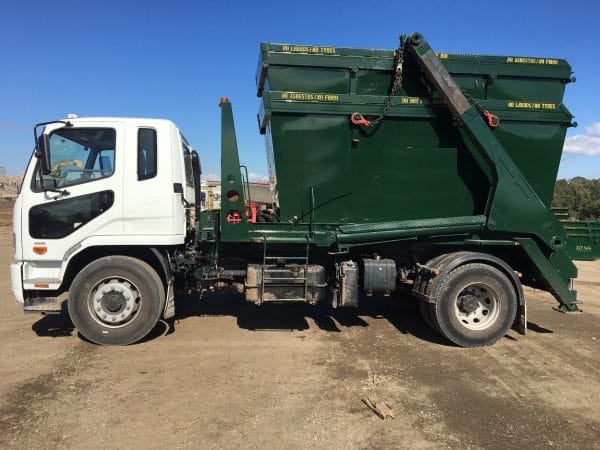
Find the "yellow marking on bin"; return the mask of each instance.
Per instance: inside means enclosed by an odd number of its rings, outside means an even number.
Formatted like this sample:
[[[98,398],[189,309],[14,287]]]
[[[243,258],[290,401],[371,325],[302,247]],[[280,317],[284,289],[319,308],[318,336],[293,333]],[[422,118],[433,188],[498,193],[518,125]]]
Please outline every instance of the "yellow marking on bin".
[[[282,92],[279,97],[283,100],[307,101],[326,102],[339,102],[339,95],[322,93],[314,93],[292,92]]]
[[[507,63],[526,64],[550,65],[559,65],[559,59],[545,58],[521,57],[507,57],[506,60]]]
[[[286,44],[282,45],[282,52],[300,53],[321,54],[336,54],[336,48],[334,47],[317,46],[303,45],[295,45]]]

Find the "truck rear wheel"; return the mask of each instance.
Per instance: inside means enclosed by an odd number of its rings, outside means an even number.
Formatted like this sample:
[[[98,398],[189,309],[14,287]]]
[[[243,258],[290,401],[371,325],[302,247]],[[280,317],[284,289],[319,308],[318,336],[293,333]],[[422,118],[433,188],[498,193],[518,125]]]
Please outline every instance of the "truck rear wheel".
[[[441,283],[435,303],[428,304],[431,320],[436,330],[453,343],[463,347],[472,347],[492,345],[507,333],[515,319],[517,304],[517,296],[510,280],[499,270],[489,265],[478,263],[471,263],[459,267],[451,271]]]
[[[134,343],[146,336],[157,324],[165,304],[165,291],[161,279],[151,266],[140,260],[125,256],[109,256],[97,260],[87,265],[75,278],[69,291],[68,308],[71,319],[78,330],[84,337],[97,344],[114,345],[126,345]]]

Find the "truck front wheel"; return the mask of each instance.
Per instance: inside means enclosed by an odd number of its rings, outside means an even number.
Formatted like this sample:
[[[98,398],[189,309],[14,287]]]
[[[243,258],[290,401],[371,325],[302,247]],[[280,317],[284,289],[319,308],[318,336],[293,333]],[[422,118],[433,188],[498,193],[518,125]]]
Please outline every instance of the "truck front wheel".
[[[94,261],[81,270],[73,281],[69,292],[68,307],[70,318],[83,336],[94,343],[110,345],[126,345],[134,343],[146,336],[157,324],[165,303],[165,291],[161,279],[151,266],[144,262],[135,258],[124,256],[108,256]]]
[[[497,341],[506,334],[514,322],[517,308],[517,298],[514,288],[508,278],[499,270],[489,265],[478,263],[470,263],[459,267],[453,270],[442,280],[435,303],[428,304],[431,320],[435,327],[441,334],[452,342],[463,347],[473,347],[491,345]]]

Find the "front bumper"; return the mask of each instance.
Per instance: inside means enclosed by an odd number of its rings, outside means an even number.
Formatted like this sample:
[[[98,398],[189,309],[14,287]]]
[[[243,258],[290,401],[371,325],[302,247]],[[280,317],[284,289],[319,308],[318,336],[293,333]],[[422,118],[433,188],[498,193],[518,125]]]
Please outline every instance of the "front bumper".
[[[10,265],[11,285],[12,292],[14,297],[16,301],[22,304],[24,303],[24,297],[22,277],[22,262],[18,262]]]

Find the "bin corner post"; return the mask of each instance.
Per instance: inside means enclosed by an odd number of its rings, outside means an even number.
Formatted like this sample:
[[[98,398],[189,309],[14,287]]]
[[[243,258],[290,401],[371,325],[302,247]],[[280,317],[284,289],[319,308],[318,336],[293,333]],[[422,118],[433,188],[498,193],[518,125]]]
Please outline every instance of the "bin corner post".
[[[221,188],[220,237],[221,241],[245,241],[248,237],[248,232],[246,206],[246,201],[241,173],[235,129],[231,104],[227,98],[221,98],[220,104],[221,112]]]
[[[553,254],[550,260],[542,253],[539,247],[533,239],[529,238],[519,238],[517,240],[529,258],[542,274],[551,287],[550,292],[557,299],[559,303],[558,311],[569,314],[580,313],[583,311],[579,308],[575,290],[571,290],[568,282],[577,276],[577,269],[565,252],[557,253]],[[565,281],[564,276],[570,277]]]
[[[483,119],[476,105],[471,103],[421,34],[413,32],[408,41],[408,49],[434,88],[441,94],[453,117],[457,121],[467,147],[476,161],[484,161],[494,178],[486,210],[488,231],[507,233],[516,236],[532,236],[536,238],[516,239],[521,245],[532,263],[549,286],[549,290],[559,302],[561,312],[579,312],[575,291],[570,289],[570,281],[577,276],[577,270],[566,250],[566,232],[554,214],[539,197],[535,190]],[[482,167],[484,174],[486,168]]]

